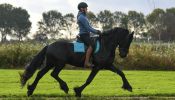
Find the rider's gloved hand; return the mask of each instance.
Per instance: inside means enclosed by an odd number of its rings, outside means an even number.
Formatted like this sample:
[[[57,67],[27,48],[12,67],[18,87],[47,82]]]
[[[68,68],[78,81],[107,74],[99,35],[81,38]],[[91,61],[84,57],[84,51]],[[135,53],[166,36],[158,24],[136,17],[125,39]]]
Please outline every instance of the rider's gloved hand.
[[[99,30],[97,30],[97,34],[100,35],[102,35],[102,32]]]

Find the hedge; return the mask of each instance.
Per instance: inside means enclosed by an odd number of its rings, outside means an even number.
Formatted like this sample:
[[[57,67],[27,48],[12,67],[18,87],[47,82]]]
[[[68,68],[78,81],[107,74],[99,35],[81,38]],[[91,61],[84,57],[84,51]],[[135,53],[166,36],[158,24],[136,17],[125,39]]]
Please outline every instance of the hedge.
[[[124,69],[131,70],[175,70],[175,43],[164,43],[158,42],[160,43],[132,43],[131,48],[130,46],[130,51],[127,57],[123,59],[119,57],[118,53],[118,49],[116,49],[116,55],[114,63],[117,67]],[[0,44],[0,68],[24,68],[24,66],[32,60],[32,59],[45,45],[35,42],[24,42],[20,43],[6,43]],[[73,69],[76,67],[69,66],[65,67],[69,69]]]

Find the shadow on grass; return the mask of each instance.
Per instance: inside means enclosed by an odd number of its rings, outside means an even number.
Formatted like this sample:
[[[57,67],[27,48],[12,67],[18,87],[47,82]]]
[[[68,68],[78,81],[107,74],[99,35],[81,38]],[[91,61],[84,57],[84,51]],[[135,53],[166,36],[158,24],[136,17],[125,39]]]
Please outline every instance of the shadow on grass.
[[[28,97],[25,95],[2,95],[1,94],[0,99],[9,100],[25,100],[23,99],[28,100],[51,100],[49,99],[54,100],[169,100],[169,99],[171,100],[175,100],[175,94],[156,94],[152,95],[148,94],[140,95],[132,95],[124,96],[126,95],[120,96],[104,96],[88,95],[84,95],[81,97],[76,97],[73,95],[67,95],[51,94],[35,94],[33,95],[29,97]]]

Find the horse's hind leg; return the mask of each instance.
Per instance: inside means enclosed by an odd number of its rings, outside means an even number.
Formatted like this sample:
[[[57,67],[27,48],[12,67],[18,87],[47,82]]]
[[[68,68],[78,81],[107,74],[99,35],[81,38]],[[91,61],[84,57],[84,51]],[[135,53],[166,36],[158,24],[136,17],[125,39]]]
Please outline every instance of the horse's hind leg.
[[[51,76],[59,82],[60,86],[61,89],[66,93],[68,93],[69,89],[66,83],[67,82],[65,82],[58,76],[60,72],[63,68],[64,66],[60,67],[55,67],[52,73],[51,72]]]
[[[28,90],[27,94],[28,96],[32,95],[39,81],[39,80],[52,68],[47,66],[45,67],[38,72],[36,77],[34,81],[30,86],[29,84],[27,88],[29,89]]]

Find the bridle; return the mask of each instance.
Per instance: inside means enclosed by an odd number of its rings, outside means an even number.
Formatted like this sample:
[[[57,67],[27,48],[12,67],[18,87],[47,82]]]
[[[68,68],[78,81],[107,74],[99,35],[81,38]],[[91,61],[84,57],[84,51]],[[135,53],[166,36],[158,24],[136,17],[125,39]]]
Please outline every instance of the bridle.
[[[123,51],[128,51],[129,47],[126,46],[128,42],[128,35],[127,35],[124,40],[123,40],[119,42],[118,40],[119,49]],[[123,44],[123,46],[121,48],[120,45]],[[126,47],[127,47],[127,48],[126,49]]]

